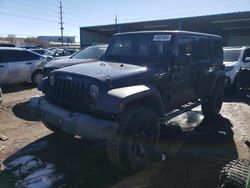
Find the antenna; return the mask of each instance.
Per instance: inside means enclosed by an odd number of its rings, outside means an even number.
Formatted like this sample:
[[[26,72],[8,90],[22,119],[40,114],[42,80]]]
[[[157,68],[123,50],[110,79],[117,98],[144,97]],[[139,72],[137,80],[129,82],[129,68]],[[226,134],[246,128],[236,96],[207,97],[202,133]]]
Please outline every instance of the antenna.
[[[115,19],[115,24],[117,24],[118,20],[118,16],[116,14]]]

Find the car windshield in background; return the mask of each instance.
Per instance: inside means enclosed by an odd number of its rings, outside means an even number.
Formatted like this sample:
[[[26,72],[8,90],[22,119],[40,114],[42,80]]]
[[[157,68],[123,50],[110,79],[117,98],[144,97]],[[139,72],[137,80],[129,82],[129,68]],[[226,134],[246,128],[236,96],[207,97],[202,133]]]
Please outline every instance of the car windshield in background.
[[[159,34],[148,33],[144,34],[132,34],[116,36],[112,39],[108,49],[104,58],[104,61],[111,62],[126,63],[140,65],[158,65],[168,60],[170,56],[172,50],[171,39],[171,35],[167,34]]]
[[[53,55],[55,51],[56,50],[51,50],[47,52],[43,55],[48,56],[53,56]]]
[[[105,52],[106,50],[106,48],[94,47],[89,47],[85,49],[72,56],[71,59],[96,59],[96,60],[100,59]]]
[[[231,62],[238,61],[239,58],[242,51],[243,50],[224,50],[224,62]]]

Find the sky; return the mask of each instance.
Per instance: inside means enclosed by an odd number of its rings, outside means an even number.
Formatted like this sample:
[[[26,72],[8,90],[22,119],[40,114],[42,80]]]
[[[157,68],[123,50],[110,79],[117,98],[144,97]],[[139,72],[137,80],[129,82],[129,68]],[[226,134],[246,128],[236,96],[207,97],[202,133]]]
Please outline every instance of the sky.
[[[233,12],[250,11],[250,0],[171,0],[124,0],[122,1],[116,0],[62,0],[63,10],[64,34],[66,36],[76,36],[76,40],[79,41],[79,27],[111,24],[115,24],[115,14],[118,18],[118,23],[124,23],[129,22],[162,19],[194,16],[215,14]],[[9,34],[13,34],[20,37],[34,37],[44,35],[53,35],[60,36],[59,13],[59,0],[0,0],[0,36],[6,36]]]

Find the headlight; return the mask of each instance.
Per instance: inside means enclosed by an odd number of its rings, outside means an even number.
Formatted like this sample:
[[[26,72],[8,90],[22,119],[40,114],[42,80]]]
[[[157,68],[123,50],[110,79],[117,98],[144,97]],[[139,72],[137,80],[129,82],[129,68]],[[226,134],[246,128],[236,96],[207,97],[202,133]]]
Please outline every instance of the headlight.
[[[228,72],[233,70],[234,68],[234,66],[226,66],[224,70],[226,71],[224,72]]]
[[[91,84],[93,85],[90,85],[89,90],[90,95],[93,99],[97,99],[99,94],[99,90],[98,86],[94,85],[96,84]]]
[[[54,86],[55,79],[53,75],[52,74],[49,78],[49,84],[52,86]]]

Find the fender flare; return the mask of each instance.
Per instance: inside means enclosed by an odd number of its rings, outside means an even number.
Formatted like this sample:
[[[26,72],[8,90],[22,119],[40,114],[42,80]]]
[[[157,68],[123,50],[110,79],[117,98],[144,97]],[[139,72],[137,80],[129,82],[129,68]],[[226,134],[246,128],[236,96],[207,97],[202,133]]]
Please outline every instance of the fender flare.
[[[142,99],[146,97],[152,97],[154,101],[154,105],[155,105],[157,110],[157,114],[162,115],[164,114],[164,106],[160,94],[154,87],[146,85],[135,85],[137,86],[132,86],[114,89],[111,90],[101,96],[92,107],[93,110],[95,110],[112,114],[117,114],[122,113],[126,105],[127,105],[132,102]]]
[[[205,92],[206,93],[209,95],[211,95],[218,80],[221,80],[219,79],[223,80],[223,84],[225,83],[225,79],[226,77],[224,73],[224,71],[218,71],[220,72],[216,72],[216,73],[211,75],[210,80],[209,78],[207,85],[208,85],[207,89],[208,88]]]

